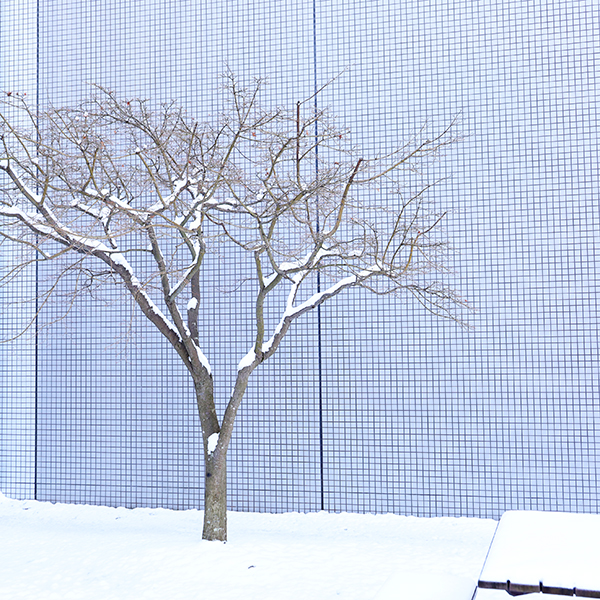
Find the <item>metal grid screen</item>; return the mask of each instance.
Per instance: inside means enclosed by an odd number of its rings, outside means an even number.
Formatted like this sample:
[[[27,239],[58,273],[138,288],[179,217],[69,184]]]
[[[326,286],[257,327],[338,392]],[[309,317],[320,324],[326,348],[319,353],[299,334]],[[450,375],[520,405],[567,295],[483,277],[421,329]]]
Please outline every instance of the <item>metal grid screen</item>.
[[[229,454],[230,509],[258,511],[317,510],[495,517],[512,508],[599,512],[598,487],[600,413],[597,286],[599,234],[598,103],[599,11],[592,0],[374,1],[361,0],[149,1],[9,0],[0,7],[0,87],[34,93],[40,103],[66,104],[87,95],[91,81],[130,95],[161,101],[175,98],[201,119],[219,110],[218,77],[227,66],[240,77],[267,77],[266,104],[292,105],[341,72],[346,72],[317,99],[333,111],[368,151],[384,150],[425,122],[440,126],[459,114],[465,141],[451,151],[433,175],[447,178],[431,192],[436,203],[449,211],[446,227],[455,249],[450,280],[478,310],[471,318],[472,332],[433,318],[413,303],[349,292],[302,319],[274,358],[254,373]],[[190,382],[175,356],[115,290],[99,303],[81,299],[66,319],[46,329],[63,311],[59,302],[44,309],[29,334],[0,347],[0,490],[13,497],[129,506],[200,507],[202,495],[201,439]],[[234,256],[216,255],[205,277],[203,345],[214,367],[217,397],[226,399],[237,364],[250,346],[253,319],[238,282],[246,267]],[[1,335],[10,338],[35,314],[35,305],[23,303],[52,273],[42,267],[1,290]],[[8,267],[15,258],[4,244],[0,262]]]

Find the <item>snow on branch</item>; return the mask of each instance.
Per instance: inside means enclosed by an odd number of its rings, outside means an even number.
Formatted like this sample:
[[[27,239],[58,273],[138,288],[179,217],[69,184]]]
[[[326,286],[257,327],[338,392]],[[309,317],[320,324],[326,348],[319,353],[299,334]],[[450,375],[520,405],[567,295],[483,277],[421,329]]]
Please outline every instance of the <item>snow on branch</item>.
[[[121,286],[179,355],[193,382],[202,429],[206,463],[205,538],[224,539],[225,491],[218,498],[214,487],[225,480],[225,459],[235,418],[253,369],[274,354],[291,326],[303,315],[351,287],[360,287],[378,294],[412,294],[429,312],[460,322],[457,312],[467,305],[458,294],[434,278],[446,269],[446,241],[442,225],[445,214],[427,200],[433,183],[423,176],[455,140],[454,124],[432,133],[424,126],[411,137],[370,157],[361,151],[347,128],[340,127],[328,109],[314,107],[314,95],[284,107],[264,108],[260,103],[262,80],[245,89],[231,73],[225,74],[223,113],[201,124],[175,102],[160,104],[144,99],[126,98],[96,85],[91,97],[74,106],[45,109],[29,105],[24,95],[10,92],[0,99],[9,109],[0,113],[0,234],[2,243],[21,244],[31,255],[0,276],[0,284],[11,280],[33,262],[58,260],[58,274],[49,287],[54,290],[65,273],[76,271],[95,285]],[[202,338],[210,339],[216,332],[207,330],[209,303],[203,302],[202,291],[223,273],[236,273],[235,289],[245,295],[238,308],[254,317],[253,348],[239,361],[235,384],[221,422],[217,415],[210,362],[200,348]],[[222,270],[203,268],[216,258],[230,263]],[[89,286],[74,285],[73,297]]]
[[[457,138],[453,133],[454,123],[433,134],[424,126],[411,137],[374,156],[364,156],[347,129],[340,127],[327,109],[315,110],[302,100],[288,107],[264,108],[259,103],[262,81],[244,89],[231,73],[225,76],[225,111],[211,122],[199,123],[174,102],[159,105],[143,99],[122,98],[98,85],[90,98],[73,107],[33,110],[21,96],[13,95],[3,101],[21,112],[34,127],[22,131],[1,115],[0,171],[8,175],[9,186],[0,181],[0,213],[8,222],[2,236],[41,248],[46,243],[60,243],[65,250],[99,259],[98,272],[89,266],[90,274],[104,273],[107,265],[119,276],[146,316],[169,340],[192,372],[210,373],[210,366],[199,346],[203,312],[201,276],[207,257],[249,255],[256,265],[255,330],[254,346],[238,364],[238,372],[246,374],[273,354],[294,320],[350,287],[362,287],[377,293],[411,294],[431,312],[459,321],[453,309],[466,304],[458,295],[430,278],[445,269],[446,243],[440,223],[445,215],[426,199],[433,183],[422,177],[431,161],[438,160]],[[275,300],[284,297],[286,306],[281,314],[274,314]],[[34,241],[17,232],[20,225],[40,238]],[[316,291],[309,287],[317,274],[324,287]],[[278,323],[267,340],[265,323]],[[240,282],[249,277],[240,267]]]

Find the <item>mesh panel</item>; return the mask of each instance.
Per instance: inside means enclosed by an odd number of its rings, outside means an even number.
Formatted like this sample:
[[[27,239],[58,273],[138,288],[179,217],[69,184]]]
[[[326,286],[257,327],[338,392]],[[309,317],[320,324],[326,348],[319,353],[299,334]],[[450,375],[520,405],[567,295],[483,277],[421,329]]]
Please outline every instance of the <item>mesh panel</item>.
[[[425,174],[430,179],[443,179],[430,196],[448,214],[444,225],[454,247],[445,281],[460,290],[477,309],[468,332],[431,316],[409,298],[379,298],[357,290],[338,297],[299,321],[276,356],[253,374],[229,454],[230,508],[257,511],[318,510],[496,517],[508,508],[597,512],[599,398],[597,281],[598,249],[597,47],[598,13],[592,2],[457,2],[442,0],[376,3],[363,1],[147,2],[57,2],[2,2],[2,80],[5,90],[17,84],[39,95],[40,103],[72,103],[86,94],[92,81],[127,95],[178,101],[202,120],[222,108],[216,81],[227,66],[242,78],[267,77],[264,104],[290,106],[343,72],[318,98],[319,107],[329,105],[369,154],[388,150],[426,122],[433,133],[457,116],[465,140]],[[186,508],[200,505],[202,493],[201,439],[191,385],[178,359],[116,290],[106,290],[102,304],[82,297],[64,320],[45,333],[0,347],[2,490],[13,496],[98,504]],[[209,258],[203,282],[201,343],[213,366],[220,415],[231,389],[236,366],[252,344],[251,284],[238,285],[251,266],[223,249]],[[11,335],[35,309],[12,306],[48,280],[46,267],[3,289],[2,333]],[[64,313],[67,281],[60,297],[40,315],[38,329]],[[5,266],[14,260],[4,244],[0,259]]]
[[[0,276],[9,273],[8,285],[0,287],[0,337],[4,340],[14,339],[0,347],[0,490],[16,498],[30,498],[35,494],[36,414],[36,362],[35,325],[32,321],[36,312],[36,303],[22,300],[35,298],[36,282],[35,268],[26,269],[18,279],[10,278],[11,269],[22,261],[24,255],[19,248],[9,243],[0,245]],[[35,95],[38,72],[36,56],[37,52],[37,26],[35,0],[9,0],[0,4],[0,89],[8,93],[25,91]],[[25,335],[17,337],[26,328]]]

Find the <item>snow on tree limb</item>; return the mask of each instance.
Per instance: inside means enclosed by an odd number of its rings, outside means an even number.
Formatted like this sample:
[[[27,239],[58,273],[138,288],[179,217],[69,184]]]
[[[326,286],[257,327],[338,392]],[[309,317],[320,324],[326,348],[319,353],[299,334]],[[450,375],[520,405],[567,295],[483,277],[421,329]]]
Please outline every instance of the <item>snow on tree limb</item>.
[[[456,140],[451,125],[429,136],[425,127],[390,151],[366,157],[352,140],[351,132],[338,126],[329,112],[302,99],[288,108],[263,108],[259,102],[262,81],[245,89],[230,72],[225,75],[226,110],[211,122],[199,123],[174,102],[157,106],[144,99],[125,98],[96,85],[94,95],[74,107],[31,107],[23,96],[11,93],[3,99],[9,110],[0,114],[0,243],[19,244],[31,254],[0,279],[0,284],[12,279],[28,265],[43,260],[59,265],[42,306],[65,274],[74,273],[90,285],[74,284],[73,295],[104,285],[120,285],[180,356],[194,383],[206,462],[205,537],[223,539],[225,459],[236,415],[253,371],[275,353],[289,329],[300,317],[353,286],[381,294],[412,294],[429,312],[462,323],[461,310],[467,303],[455,292],[434,278],[445,271],[446,243],[440,224],[445,215],[426,200],[433,183],[421,178],[426,166]],[[235,382],[221,422],[216,415],[211,365],[200,346],[214,334],[204,329],[208,307],[201,297],[216,256],[227,257],[240,275],[238,289],[250,278],[240,310],[250,310],[254,323],[252,348],[239,360]],[[14,123],[6,114],[20,113]]]

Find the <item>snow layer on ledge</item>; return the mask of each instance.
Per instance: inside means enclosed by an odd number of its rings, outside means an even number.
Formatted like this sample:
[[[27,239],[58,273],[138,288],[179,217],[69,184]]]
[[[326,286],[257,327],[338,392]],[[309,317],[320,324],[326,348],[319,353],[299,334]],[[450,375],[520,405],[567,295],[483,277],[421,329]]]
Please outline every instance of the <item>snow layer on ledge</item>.
[[[489,582],[505,582],[509,580],[516,584],[536,585],[540,582],[549,587],[574,588],[600,590],[600,515],[534,511],[507,511],[502,517],[480,579]]]

